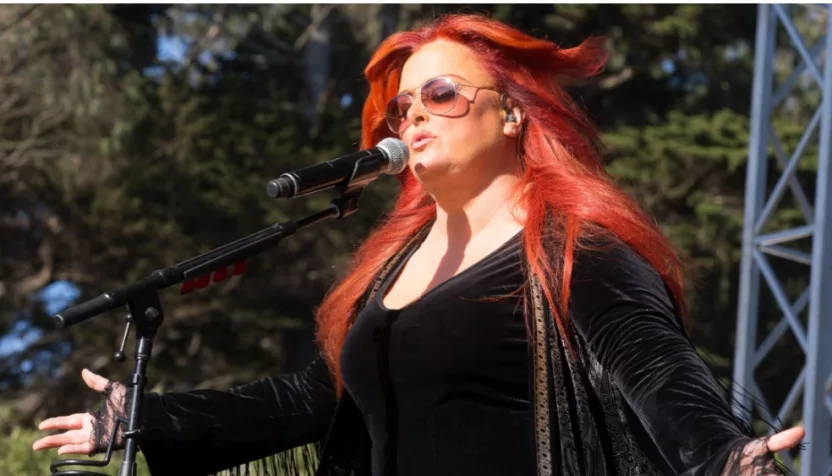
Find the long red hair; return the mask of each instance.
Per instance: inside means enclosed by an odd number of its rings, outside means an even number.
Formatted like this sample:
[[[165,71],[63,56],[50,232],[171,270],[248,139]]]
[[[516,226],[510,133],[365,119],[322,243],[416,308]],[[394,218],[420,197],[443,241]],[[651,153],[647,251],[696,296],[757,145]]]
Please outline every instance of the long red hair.
[[[533,271],[544,285],[545,296],[554,312],[557,326],[564,333],[570,280],[575,251],[580,239],[599,232],[610,233],[633,248],[661,274],[681,314],[686,313],[682,287],[682,268],[672,246],[635,202],[616,186],[605,171],[598,146],[598,134],[593,124],[564,89],[564,83],[591,78],[601,72],[606,61],[602,38],[590,38],[574,48],[561,48],[551,42],[534,38],[498,21],[479,15],[446,15],[413,31],[399,32],[387,38],[376,50],[364,72],[371,86],[362,117],[362,148],[369,148],[391,134],[385,122],[385,105],[397,92],[404,63],[421,46],[439,39],[454,41],[467,46],[482,59],[482,64],[492,76],[496,88],[507,93],[525,112],[525,130],[520,140],[523,166],[521,206],[525,209],[524,240],[525,253]],[[384,264],[435,216],[435,204],[408,170],[400,175],[401,190],[393,208],[355,253],[348,275],[330,291],[317,312],[318,339],[340,392],[341,386],[339,356],[347,333],[358,310],[359,302]],[[560,248],[559,260],[544,252],[544,241],[554,236]]]

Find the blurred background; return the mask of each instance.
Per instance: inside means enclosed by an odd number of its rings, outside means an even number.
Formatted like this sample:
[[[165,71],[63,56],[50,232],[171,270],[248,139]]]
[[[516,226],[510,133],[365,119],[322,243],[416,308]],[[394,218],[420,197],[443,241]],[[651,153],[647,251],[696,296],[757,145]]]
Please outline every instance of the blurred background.
[[[689,256],[692,339],[723,380],[730,381],[735,337],[757,11],[756,5],[444,5],[134,5],[0,5],[0,435],[0,464],[3,474],[45,474],[56,453],[31,454],[37,423],[46,417],[94,408],[101,400],[84,386],[79,373],[84,367],[118,380],[132,373],[133,337],[128,342],[128,360],[120,365],[112,359],[124,328],[124,312],[112,312],[65,330],[54,330],[50,317],[60,310],[282,220],[298,219],[328,205],[329,194],[276,203],[266,196],[265,183],[282,172],[342,155],[358,149],[361,104],[368,90],[361,73],[373,50],[385,36],[450,11],[487,12],[530,33],[570,47],[592,34],[605,35],[612,58],[604,75],[574,92],[603,131],[609,170],[652,215],[675,244]],[[249,262],[246,275],[183,297],[173,287],[162,295],[166,313],[148,372],[152,391],[226,387],[303,367],[313,353],[313,312],[357,244],[388,207],[397,184],[387,176],[367,188],[357,214],[305,230]],[[773,123],[786,152],[794,150],[821,98],[816,82],[800,80]],[[789,332],[777,343],[757,383],[778,409],[805,358]],[[793,6],[794,23],[812,45],[825,31],[825,12]],[[792,300],[809,281],[808,267],[777,262],[775,268]],[[795,178],[814,197],[817,143],[809,143]],[[786,196],[770,221],[771,228],[787,228],[804,219],[791,196]],[[780,39],[774,61],[775,76],[790,74],[799,56]],[[761,290],[760,329],[771,328],[781,315],[771,297]]]

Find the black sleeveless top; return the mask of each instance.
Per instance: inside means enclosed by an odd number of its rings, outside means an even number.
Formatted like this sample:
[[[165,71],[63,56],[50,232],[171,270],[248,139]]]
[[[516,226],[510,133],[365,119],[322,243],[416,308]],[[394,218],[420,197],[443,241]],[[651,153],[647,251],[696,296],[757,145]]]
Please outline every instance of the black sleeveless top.
[[[473,265],[432,289],[416,301],[399,310],[389,310],[382,303],[382,298],[413,252],[403,257],[359,315],[347,336],[341,355],[342,376],[345,386],[362,411],[372,442],[372,476],[487,475],[522,475],[534,473],[534,465],[529,401],[528,344],[522,305],[523,265],[521,232]]]

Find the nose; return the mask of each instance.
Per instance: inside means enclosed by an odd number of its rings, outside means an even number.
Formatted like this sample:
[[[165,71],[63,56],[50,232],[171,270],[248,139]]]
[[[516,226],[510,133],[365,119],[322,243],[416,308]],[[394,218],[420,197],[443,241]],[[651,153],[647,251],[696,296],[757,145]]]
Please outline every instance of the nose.
[[[410,107],[407,112],[406,117],[408,123],[413,124],[417,124],[426,121],[428,118],[428,113],[424,107],[423,102],[422,104],[421,96],[417,94],[414,98]]]

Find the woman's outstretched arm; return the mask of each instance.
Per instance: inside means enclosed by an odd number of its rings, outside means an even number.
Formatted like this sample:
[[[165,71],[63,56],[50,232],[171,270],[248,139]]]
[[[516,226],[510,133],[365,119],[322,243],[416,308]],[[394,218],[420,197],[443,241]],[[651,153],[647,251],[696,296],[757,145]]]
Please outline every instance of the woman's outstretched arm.
[[[210,390],[145,394],[142,409],[142,432],[139,438],[139,445],[154,476],[168,474],[207,474],[269,456],[282,451],[322,439],[332,418],[337,401],[326,364],[320,355],[302,371],[264,379],[224,391]],[[125,416],[127,407],[126,388],[85,370],[82,376],[89,387],[106,395],[106,403],[97,411],[47,419],[38,427],[43,430],[68,430],[63,433],[44,437],[34,443],[33,449],[59,448],[59,454],[96,454],[106,449],[112,424],[117,416]],[[123,445],[123,438],[119,435],[117,445]]]
[[[780,474],[772,453],[797,445],[803,437],[803,428],[790,429],[767,438],[754,438],[747,427],[732,414],[724,391],[690,341],[676,315],[673,304],[659,274],[624,244],[611,244],[608,249],[579,252],[573,270],[570,303],[574,326],[602,367],[608,372],[667,464],[678,474],[714,476]]]

